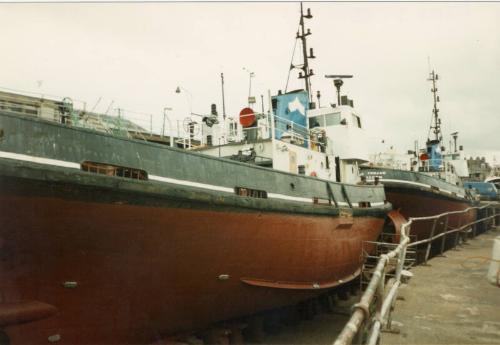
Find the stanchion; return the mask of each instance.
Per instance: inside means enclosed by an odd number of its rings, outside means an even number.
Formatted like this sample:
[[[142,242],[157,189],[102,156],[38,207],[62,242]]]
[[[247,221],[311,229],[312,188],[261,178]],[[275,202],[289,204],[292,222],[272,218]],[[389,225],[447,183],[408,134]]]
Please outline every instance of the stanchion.
[[[432,242],[433,241],[429,241],[427,244],[426,248],[426,252],[423,265],[427,266],[428,264],[428,260],[430,253]],[[434,237],[435,233],[435,231],[439,218],[435,218],[432,226],[430,238]]]
[[[444,235],[442,236],[440,252],[440,256],[445,256],[444,253],[446,238],[446,233],[448,229],[448,224],[449,216],[447,213],[446,216],[444,224]]]
[[[460,231],[456,231],[455,234],[453,248],[453,250],[458,250],[457,248],[459,244]],[[460,229],[461,227],[463,214],[459,215],[458,216],[458,225],[456,228],[456,229]]]

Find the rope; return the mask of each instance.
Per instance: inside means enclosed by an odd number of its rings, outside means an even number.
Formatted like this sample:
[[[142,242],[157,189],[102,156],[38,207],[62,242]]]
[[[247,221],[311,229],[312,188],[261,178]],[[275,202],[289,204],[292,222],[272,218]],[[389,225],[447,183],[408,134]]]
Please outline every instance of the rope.
[[[298,38],[296,38],[294,45],[291,59],[290,66],[288,73],[286,85],[285,89],[285,93],[287,92],[289,81],[292,69],[293,61],[293,60],[295,53],[297,45]],[[298,32],[300,25],[299,25],[297,29],[297,33]]]

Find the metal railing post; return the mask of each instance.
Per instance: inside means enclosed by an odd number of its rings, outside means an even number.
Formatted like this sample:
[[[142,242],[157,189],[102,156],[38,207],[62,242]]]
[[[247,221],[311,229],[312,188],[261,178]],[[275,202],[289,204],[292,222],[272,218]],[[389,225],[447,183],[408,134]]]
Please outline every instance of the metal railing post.
[[[475,238],[477,234],[477,223],[473,223],[475,224],[472,224],[472,234],[473,238]],[[476,222],[477,220],[477,212],[476,214]]]
[[[406,253],[407,245],[403,246],[398,256],[398,264],[396,270],[396,276],[395,274],[396,281],[400,281],[401,279],[401,275],[403,268],[406,255]]]
[[[455,245],[457,244],[459,232],[463,233],[462,229],[473,225],[473,232],[477,231],[476,224],[480,224],[488,221],[493,226],[498,223],[491,220],[498,216],[497,208],[500,204],[488,205],[479,207],[471,207],[465,210],[449,212],[433,216],[426,217],[412,218],[401,227],[401,239],[399,245],[388,253],[381,254],[368,285],[359,302],[353,306],[353,311],[350,319],[336,339],[334,345],[350,345],[354,341],[371,345],[378,345],[381,340],[380,332],[384,331],[395,332],[392,328],[392,312],[395,306],[398,289],[402,283],[401,279],[406,259],[407,248],[426,243],[429,251],[429,243],[441,236],[441,254],[443,256],[447,234],[457,233],[455,240]],[[432,235],[427,239],[410,243],[408,230],[414,221],[427,221],[434,220]],[[397,259],[395,277],[385,283],[386,271],[388,265],[392,259]],[[473,209],[484,211],[485,216],[468,223],[461,216],[468,215]],[[448,229],[449,216],[458,216],[458,227]],[[438,222],[444,218],[444,232],[436,234]],[[374,306],[376,310],[374,314],[369,311]],[[429,258],[426,252],[426,260]]]
[[[444,224],[444,234],[442,237],[441,243],[440,254],[442,256],[444,256],[444,251],[446,239],[446,234],[448,227],[449,216],[447,213],[446,216]]]
[[[430,254],[431,244],[432,246],[432,241],[429,241],[427,244],[425,256],[424,261],[424,265],[427,265],[428,259]],[[439,217],[435,219],[432,226],[430,238],[433,238],[435,234],[435,230],[437,225],[437,223],[440,218]]]
[[[454,250],[458,250],[457,248],[459,244],[459,239],[461,230],[457,230],[459,231],[455,231],[454,243],[453,248]],[[461,215],[458,215],[458,226],[454,229],[460,229],[461,227],[463,214],[459,214]]]
[[[485,225],[485,231],[491,230],[493,228],[492,224],[493,224],[491,216],[492,214],[492,209],[491,207],[487,207],[486,210],[486,215],[488,219],[487,218],[488,223],[486,224]]]
[[[388,332],[398,333],[400,331],[392,329],[392,311],[394,310],[396,299],[397,290],[395,290],[395,291],[394,295],[391,295],[392,290],[394,285],[399,285],[395,287],[397,289],[400,285],[400,281],[399,280],[395,280],[388,291],[386,298],[390,298],[391,300],[390,304],[386,312],[387,312],[387,316],[386,325],[384,326],[384,330]]]
[[[470,224],[465,222],[464,227],[460,232],[462,245],[463,244],[467,244],[468,240],[468,230],[471,228],[466,225]],[[464,214],[468,217],[466,218],[470,218],[467,216],[470,214],[470,210]]]

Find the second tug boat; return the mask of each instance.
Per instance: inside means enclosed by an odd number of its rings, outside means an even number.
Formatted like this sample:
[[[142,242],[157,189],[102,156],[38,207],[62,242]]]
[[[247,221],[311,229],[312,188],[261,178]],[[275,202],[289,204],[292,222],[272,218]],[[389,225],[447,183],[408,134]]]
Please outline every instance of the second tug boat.
[[[432,82],[433,104],[433,114],[425,150],[416,153],[418,160],[412,160],[410,165],[404,164],[408,169],[397,169],[375,164],[361,166],[361,173],[368,182],[379,181],[384,185],[388,201],[392,203],[395,210],[399,211],[405,218],[433,216],[453,211],[463,211],[475,204],[473,198],[464,188],[460,176],[468,176],[467,169],[467,162],[459,157],[459,153],[444,154],[445,149],[442,144],[441,122],[437,105],[439,101],[436,84],[439,75],[432,71],[428,80]],[[450,216],[446,225],[442,220],[438,229],[434,227],[431,221],[412,223],[411,234],[418,241],[431,237],[434,228],[434,235],[445,230],[445,227],[454,228],[470,223],[475,220],[476,214],[473,209],[465,214]]]
[[[354,279],[360,273],[362,241],[377,239],[391,205],[386,203],[383,187],[341,183],[337,178],[341,169],[354,172],[355,160],[350,156],[329,158],[331,148],[320,132],[309,131],[305,114],[311,106],[309,92],[298,92],[275,97],[274,109],[288,118],[272,120],[271,148],[277,155],[264,167],[179,149],[149,141],[133,123],[121,129],[106,116],[75,109],[67,99],[60,101],[7,93],[0,95],[0,339],[12,344],[147,343],[174,332],[205,327],[214,322],[294,303]],[[310,71],[306,58],[303,70],[308,91]],[[299,36],[305,44],[304,19],[311,17],[301,13],[302,32]],[[332,113],[331,108],[314,110],[324,115]],[[340,122],[340,112],[348,108],[334,111]]]

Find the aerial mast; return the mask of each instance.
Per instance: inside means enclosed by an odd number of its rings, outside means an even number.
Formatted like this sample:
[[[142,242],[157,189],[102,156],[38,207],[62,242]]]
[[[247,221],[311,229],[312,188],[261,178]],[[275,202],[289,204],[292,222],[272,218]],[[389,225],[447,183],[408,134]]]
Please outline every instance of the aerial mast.
[[[433,95],[433,116],[431,122],[429,134],[428,141],[431,141],[430,136],[431,130],[434,134],[434,140],[439,142],[442,140],[441,125],[441,120],[439,117],[439,110],[437,104],[440,100],[437,94],[438,90],[436,86],[436,82],[439,78],[433,69],[427,81],[432,81],[432,87],[431,91]]]
[[[310,8],[307,9],[307,14],[304,15],[302,1],[301,3],[300,32],[297,32],[297,39],[300,39],[302,43],[303,59],[303,65],[299,68],[303,71],[299,73],[299,79],[304,79],[305,83],[305,87],[309,98],[309,102],[312,103],[312,98],[310,77],[314,75],[313,70],[309,68],[308,59],[312,59],[315,58],[312,47],[309,51],[309,57],[307,54],[307,46],[306,37],[311,35],[310,29],[305,30],[304,19],[310,19],[314,16],[311,15]],[[291,68],[297,67],[292,65]]]

